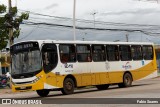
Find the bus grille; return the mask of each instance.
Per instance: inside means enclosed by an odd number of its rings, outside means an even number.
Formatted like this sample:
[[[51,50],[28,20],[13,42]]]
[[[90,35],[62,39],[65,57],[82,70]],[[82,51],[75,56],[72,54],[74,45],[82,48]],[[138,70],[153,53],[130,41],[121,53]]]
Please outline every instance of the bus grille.
[[[27,81],[29,82],[15,82],[17,83],[13,82],[13,84],[18,84],[16,85],[23,84],[29,84],[33,82],[31,81]]]
[[[27,90],[32,89],[32,86],[28,86],[24,88],[18,87],[14,89],[18,90]]]

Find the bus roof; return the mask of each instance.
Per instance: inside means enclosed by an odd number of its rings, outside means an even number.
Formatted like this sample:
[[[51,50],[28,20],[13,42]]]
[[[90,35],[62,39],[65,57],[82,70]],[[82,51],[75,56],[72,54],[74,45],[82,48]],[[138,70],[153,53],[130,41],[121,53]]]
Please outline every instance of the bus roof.
[[[23,41],[15,43],[16,44],[24,42],[38,42],[39,44],[48,43],[55,43],[59,44],[57,43],[71,44],[119,44],[119,45],[123,44],[123,45],[127,44],[131,44],[136,45],[136,44],[141,45],[152,45],[155,43],[149,42],[119,42],[105,41],[85,41],[75,40],[77,41],[69,40],[26,40],[28,41]]]

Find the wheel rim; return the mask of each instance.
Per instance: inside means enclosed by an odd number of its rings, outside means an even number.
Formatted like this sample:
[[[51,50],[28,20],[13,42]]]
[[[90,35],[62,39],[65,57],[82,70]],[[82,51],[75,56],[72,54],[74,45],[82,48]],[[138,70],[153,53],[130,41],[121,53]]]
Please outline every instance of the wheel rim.
[[[71,82],[67,82],[65,86],[67,90],[72,90],[73,86]]]
[[[126,84],[129,85],[130,85],[131,81],[130,77],[127,76],[125,79]]]

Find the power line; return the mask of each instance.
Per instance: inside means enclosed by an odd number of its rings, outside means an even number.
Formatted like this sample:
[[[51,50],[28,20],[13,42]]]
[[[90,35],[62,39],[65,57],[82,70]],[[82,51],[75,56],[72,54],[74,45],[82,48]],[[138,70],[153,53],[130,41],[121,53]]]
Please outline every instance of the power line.
[[[136,24],[122,23],[109,22],[101,21],[95,21],[95,24],[98,24],[107,25],[105,24],[109,25],[124,26],[131,26],[146,27],[160,27],[160,25],[156,25],[144,24]],[[72,21],[72,18],[64,17],[55,16],[42,14],[34,12],[29,12],[29,13],[34,15],[45,16],[57,19],[60,19]],[[76,19],[76,21],[86,23],[93,23],[93,20],[80,19]],[[22,11],[26,11],[24,10],[19,10]],[[28,12],[27,10],[26,12]]]
[[[83,27],[76,27],[76,29],[83,30],[87,30],[102,31],[107,31],[105,30],[109,31],[113,31],[126,32],[131,32],[129,33],[134,32],[140,32],[146,35],[153,36],[160,36],[160,33],[155,33],[142,30],[134,29],[112,29],[98,28]],[[40,26],[42,25],[47,26],[49,26],[51,27],[46,29],[53,29],[53,27],[56,27],[56,30],[62,30],[61,27],[67,28],[71,28],[70,29],[74,26],[64,25],[55,24],[47,23],[39,23],[31,22],[27,22],[23,24],[27,25],[31,25],[32,26],[37,25],[35,29],[32,29],[32,31],[22,38],[20,40],[24,39],[31,35],[31,33],[32,33],[38,28],[43,28],[43,29],[45,28]],[[98,33],[99,35],[99,32]]]
[[[139,29],[140,29],[144,31],[144,30],[160,30],[158,29],[160,26],[157,25],[156,26],[141,26]],[[101,25],[106,25],[109,26],[109,25],[104,23],[103,24],[100,23]],[[135,29],[134,26],[129,27],[133,29],[134,28]],[[113,25],[113,24],[111,24],[112,26],[117,26],[117,25]],[[36,21],[36,18],[34,18],[35,20],[34,21]],[[128,28],[128,26],[124,25],[123,26],[126,26]],[[38,22],[42,22],[42,21],[38,21]],[[59,23],[59,22],[55,22],[55,23]],[[93,22],[89,22],[89,23],[93,23]],[[32,19],[29,19],[33,21]],[[119,25],[119,26],[122,26],[122,25]],[[145,27],[147,27],[146,29]],[[137,26],[136,29],[137,29]],[[104,27],[104,26],[103,27]],[[111,27],[111,26],[110,26]],[[154,29],[153,29],[154,28]],[[155,29],[156,28],[156,29]]]
[[[160,33],[157,33],[149,32],[137,29],[116,29],[114,28],[110,29],[102,28],[98,28],[84,27],[78,27],[77,25],[76,29],[83,30],[95,30],[106,31],[104,30],[113,31],[119,31],[134,32],[139,32],[143,33],[147,35],[151,34],[154,35],[152,34],[157,35],[155,34],[159,35]],[[39,23],[31,22],[27,22],[23,24],[30,25],[44,25],[58,27],[72,28],[74,26],[68,25],[55,24],[49,23]]]
[[[117,29],[113,28],[111,29],[101,28],[85,27],[81,27],[77,26],[76,29],[85,30],[99,30],[103,31],[107,30],[112,31],[119,31],[134,32],[140,32],[147,35],[154,36],[152,35],[156,36],[154,35],[160,35],[160,33],[155,33],[147,31],[144,30],[160,30],[158,28],[159,27],[160,29],[160,25],[156,25],[142,24],[135,24],[121,23],[109,22],[99,21],[95,21],[96,24],[105,25],[120,26],[125,26],[129,27],[127,26],[136,27],[141,27],[141,29]],[[34,22],[29,21],[24,23],[27,25],[44,25],[51,26],[60,27],[71,28],[74,26],[61,24],[48,23],[40,21],[36,23]],[[33,12],[30,12],[30,14],[41,16],[50,17],[50,18],[54,18],[54,20],[72,21],[73,21],[72,18],[64,17],[55,16],[42,14]],[[78,22],[89,23],[93,23],[93,20],[77,19],[75,20]],[[36,17],[32,17],[30,18],[37,19]],[[147,29],[144,29],[145,26],[145,28],[147,27],[151,27]],[[45,19],[43,18],[37,17],[40,19]],[[156,27],[157,29],[152,29]],[[22,11],[26,11],[24,10],[19,10]],[[28,12],[27,10],[26,12]],[[143,27],[143,30],[142,28]]]
[[[36,27],[31,30],[28,34],[20,39],[19,40],[19,41],[24,39],[31,35],[38,27],[39,25],[36,26]]]

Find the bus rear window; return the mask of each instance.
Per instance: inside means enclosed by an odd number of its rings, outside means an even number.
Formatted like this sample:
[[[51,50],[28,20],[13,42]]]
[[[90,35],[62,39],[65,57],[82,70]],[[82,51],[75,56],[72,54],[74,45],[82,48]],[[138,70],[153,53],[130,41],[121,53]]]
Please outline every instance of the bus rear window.
[[[151,46],[143,46],[143,56],[145,60],[152,60],[153,58],[153,47]]]

